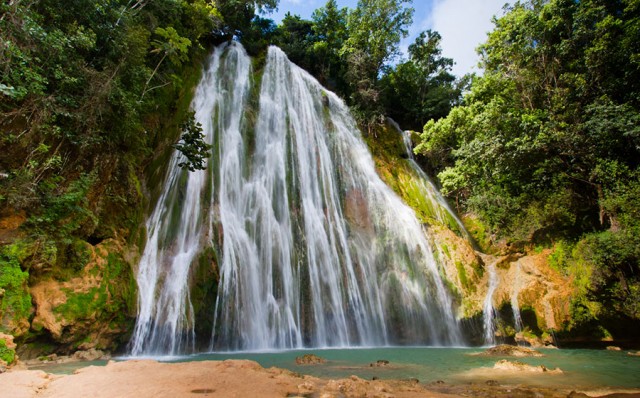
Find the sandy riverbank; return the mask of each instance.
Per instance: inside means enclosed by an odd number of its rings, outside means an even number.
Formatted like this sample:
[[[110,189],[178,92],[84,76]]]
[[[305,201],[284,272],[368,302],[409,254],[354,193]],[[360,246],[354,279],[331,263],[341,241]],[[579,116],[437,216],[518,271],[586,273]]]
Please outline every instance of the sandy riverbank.
[[[0,375],[0,398],[61,398],[92,397],[98,398],[195,397],[215,397],[220,398],[243,397],[308,397],[319,398],[358,397],[398,398],[474,396],[493,397],[565,397],[570,396],[571,390],[529,388],[525,386],[514,386],[479,384],[451,385],[439,384],[423,385],[414,380],[399,381],[381,380],[364,380],[354,376],[344,379],[330,380],[296,374],[287,370],[273,368],[265,369],[255,362],[243,360],[209,361],[178,363],[162,363],[150,360],[132,360],[121,362],[110,361],[106,366],[91,366],[79,369],[73,375],[53,375],[40,370],[13,370]],[[605,395],[614,391],[586,391],[590,396]],[[640,397],[640,391],[617,391],[617,393],[633,393],[629,397]],[[582,396],[573,394],[576,398]]]

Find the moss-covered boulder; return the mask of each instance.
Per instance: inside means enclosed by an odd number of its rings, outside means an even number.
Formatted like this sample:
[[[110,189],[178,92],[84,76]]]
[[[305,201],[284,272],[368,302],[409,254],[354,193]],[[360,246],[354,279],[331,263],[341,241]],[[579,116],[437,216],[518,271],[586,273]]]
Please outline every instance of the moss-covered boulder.
[[[76,276],[63,281],[52,279],[43,280],[34,285],[30,290],[35,308],[35,315],[31,323],[31,332],[33,336],[46,337],[57,345],[56,351],[69,353],[78,349],[86,350],[91,348],[113,350],[126,340],[133,324],[135,315],[136,286],[130,261],[125,260],[126,252],[121,242],[111,239],[94,246],[87,244],[90,257],[88,262]]]

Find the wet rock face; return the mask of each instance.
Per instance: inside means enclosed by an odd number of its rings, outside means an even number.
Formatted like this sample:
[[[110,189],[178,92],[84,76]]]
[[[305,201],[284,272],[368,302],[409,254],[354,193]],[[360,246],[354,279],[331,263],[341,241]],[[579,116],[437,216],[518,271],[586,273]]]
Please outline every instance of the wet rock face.
[[[374,229],[369,210],[367,201],[362,191],[353,188],[352,190],[348,191],[345,198],[345,217],[354,228],[355,226],[358,230],[368,234],[374,234]]]
[[[490,272],[485,271],[493,264],[497,281],[491,300],[496,314],[495,320],[497,341],[521,344],[534,347],[548,347],[554,344],[553,336],[544,332],[561,330],[568,323],[570,316],[570,304],[574,289],[569,279],[559,273],[549,265],[550,250],[544,250],[538,253],[531,253],[524,255],[509,255],[500,257],[478,253],[483,259],[479,273],[466,272],[466,276],[473,289],[461,290],[462,294],[461,300],[465,318],[470,326],[467,333],[474,344],[486,344],[487,342],[476,339],[477,329],[482,328],[483,306],[489,292]],[[455,278],[452,272],[446,272],[449,279]],[[516,323],[516,316],[520,319]]]

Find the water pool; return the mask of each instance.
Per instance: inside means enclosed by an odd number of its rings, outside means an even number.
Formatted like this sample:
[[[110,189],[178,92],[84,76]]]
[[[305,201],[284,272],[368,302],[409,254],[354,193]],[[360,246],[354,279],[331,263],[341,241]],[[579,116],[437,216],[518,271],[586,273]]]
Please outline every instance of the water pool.
[[[518,358],[477,356],[485,350],[481,348],[389,347],[384,348],[312,349],[266,352],[216,353],[206,353],[181,357],[157,357],[151,358],[165,362],[173,362],[242,359],[252,360],[267,368],[273,366],[323,378],[341,378],[355,375],[364,379],[405,379],[414,378],[425,384],[443,381],[448,384],[483,383],[489,380],[495,380],[502,384],[525,384],[532,387],[588,389],[601,388],[640,388],[640,357],[628,355],[626,351],[613,351],[589,349],[538,349],[545,356]],[[542,365],[549,369],[560,368],[564,373],[501,372],[491,368],[502,358],[535,366]],[[51,373],[68,374],[81,367],[92,365],[103,366],[107,361],[59,363],[36,367]],[[314,354],[327,360],[325,364],[309,365],[297,365],[295,358],[305,354]],[[371,366],[379,360],[389,360],[388,366]],[[115,360],[127,360],[132,358],[119,357]]]

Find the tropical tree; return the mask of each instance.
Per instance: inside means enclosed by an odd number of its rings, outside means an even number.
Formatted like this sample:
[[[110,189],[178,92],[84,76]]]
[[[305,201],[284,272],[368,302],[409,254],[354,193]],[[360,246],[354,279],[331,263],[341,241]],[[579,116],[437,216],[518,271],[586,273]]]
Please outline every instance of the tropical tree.
[[[447,115],[453,105],[457,103],[461,94],[461,87],[466,80],[457,82],[455,76],[451,74],[453,59],[442,57],[440,45],[441,37],[438,33],[429,30],[421,33],[409,47],[409,59],[400,63],[382,78],[381,84],[384,95],[384,102],[386,113],[402,125],[416,130],[421,128],[430,119],[438,119]]]
[[[357,7],[348,16],[347,21],[348,37],[339,53],[347,60],[347,70],[346,77],[350,87],[351,101],[355,106],[355,110],[366,123],[377,121],[383,112],[380,100],[380,92],[377,84],[385,66],[399,54],[399,41],[408,35],[408,28],[412,22],[413,8],[408,7],[412,0],[359,0]]]
[[[346,7],[339,9],[335,0],[328,0],[324,7],[316,9],[312,14],[313,28],[315,39],[312,49],[315,61],[313,69],[314,74],[327,86],[344,94],[346,89],[346,84],[344,80],[345,69],[344,64],[340,55],[340,51],[348,38],[347,23],[348,10]]]

